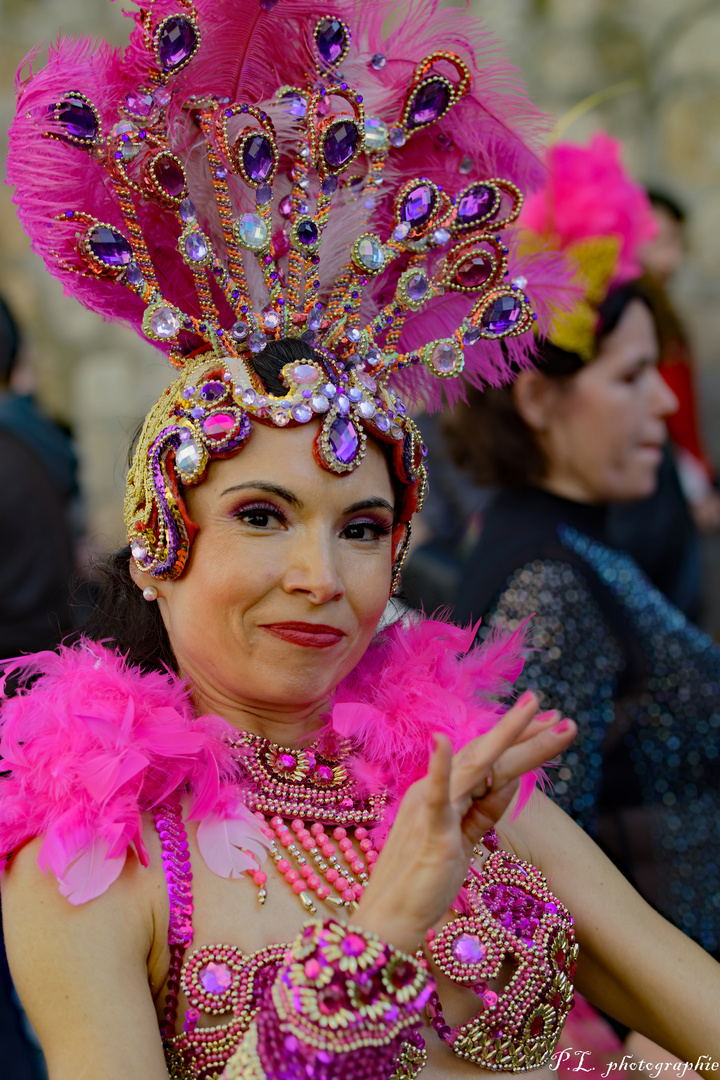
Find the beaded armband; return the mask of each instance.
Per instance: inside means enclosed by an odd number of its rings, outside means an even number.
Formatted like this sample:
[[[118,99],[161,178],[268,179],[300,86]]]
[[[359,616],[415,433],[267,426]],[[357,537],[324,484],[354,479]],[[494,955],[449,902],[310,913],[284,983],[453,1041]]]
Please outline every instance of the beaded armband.
[[[366,1047],[386,1045],[419,1023],[420,1015],[432,991],[432,983],[416,958],[391,948],[374,935],[330,919],[324,922],[317,920],[309,922],[291,948],[286,965],[273,987],[273,1001],[284,1032],[320,1051],[343,1053]]]

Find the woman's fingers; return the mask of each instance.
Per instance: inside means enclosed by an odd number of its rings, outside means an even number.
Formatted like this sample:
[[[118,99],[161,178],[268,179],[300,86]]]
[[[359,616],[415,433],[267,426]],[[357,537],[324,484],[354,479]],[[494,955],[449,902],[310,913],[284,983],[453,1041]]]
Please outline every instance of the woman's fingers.
[[[571,719],[564,719],[547,730],[538,732],[531,737],[510,747],[498,758],[493,773],[493,790],[497,791],[505,784],[540,766],[560,753],[572,742],[577,733],[577,725]],[[486,792],[481,782],[471,793],[474,798],[482,798]]]

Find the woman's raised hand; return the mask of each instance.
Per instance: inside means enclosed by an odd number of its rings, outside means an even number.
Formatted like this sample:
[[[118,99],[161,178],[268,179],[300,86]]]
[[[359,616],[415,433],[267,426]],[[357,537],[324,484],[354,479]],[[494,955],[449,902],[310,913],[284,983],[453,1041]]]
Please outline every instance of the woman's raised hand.
[[[440,920],[458,895],[466,875],[474,846],[506,810],[519,786],[520,776],[560,753],[575,737],[577,725],[553,712],[538,716],[538,699],[529,691],[501,718],[490,732],[473,740],[453,756],[448,738],[437,734],[427,776],[410,787],[402,801],[386,843],[374,867],[372,877],[353,921],[396,947],[409,952],[417,948],[429,928]]]

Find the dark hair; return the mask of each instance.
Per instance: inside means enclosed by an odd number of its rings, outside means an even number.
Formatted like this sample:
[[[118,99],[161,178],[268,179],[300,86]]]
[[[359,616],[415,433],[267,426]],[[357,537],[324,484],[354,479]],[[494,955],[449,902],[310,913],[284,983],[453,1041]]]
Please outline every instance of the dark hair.
[[[130,574],[130,547],[126,546],[97,563],[97,592],[94,610],[88,621],[76,637],[83,636],[107,643],[126,655],[131,663],[145,670],[176,669],[176,661],[157,603],[146,602]],[[280,380],[280,372],[287,363],[318,359],[310,345],[298,339],[283,339],[269,343],[263,351],[252,357],[253,366],[268,393],[280,397],[287,395],[288,390]],[[391,452],[385,443],[379,443],[387,457],[397,508],[402,503],[402,486],[393,469]]]
[[[478,483],[506,487],[518,487],[539,482],[545,474],[546,461],[533,432],[516,410],[511,386],[481,390],[469,389],[467,406],[459,405],[443,419],[442,425],[451,455],[457,464],[469,472]],[[611,291],[598,309],[598,328],[596,334],[596,347],[615,330],[629,304],[634,300],[640,300],[653,311],[650,298],[640,283],[633,282]],[[547,339],[539,342],[535,363],[541,373],[559,382],[568,381],[585,366],[579,354],[559,348]]]
[[[653,207],[661,209],[665,211],[679,224],[684,224],[688,215],[682,206],[673,196],[666,192],[658,189],[648,188],[647,193],[650,202]]]
[[[0,385],[6,385],[9,381],[16,363],[20,345],[20,334],[17,324],[4,300],[0,296]]]

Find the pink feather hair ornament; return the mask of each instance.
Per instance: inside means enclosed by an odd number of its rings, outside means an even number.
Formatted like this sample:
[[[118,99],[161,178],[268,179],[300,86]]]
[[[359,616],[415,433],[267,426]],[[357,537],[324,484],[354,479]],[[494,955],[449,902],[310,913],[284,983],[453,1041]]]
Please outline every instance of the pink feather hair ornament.
[[[8,172],[19,214],[35,249],[68,292],[107,318],[126,321],[165,352],[181,374],[148,417],[128,481],[125,517],[136,563],[157,577],[178,577],[186,563],[193,531],[178,488],[200,482],[212,457],[237,452],[252,434],[251,421],[282,427],[320,421],[314,453],[320,466],[342,475],[361,464],[369,435],[390,445],[396,474],[406,488],[402,523],[421,507],[425,478],[421,438],[402,401],[433,410],[463,398],[465,385],[499,385],[531,359],[535,319],[540,327],[571,302],[571,273],[556,252],[518,255],[515,224],[524,194],[544,179],[537,149],[544,125],[491,34],[465,11],[441,7],[440,0],[337,0],[332,6],[312,0],[158,0],[131,15],[135,24],[126,50],[62,38],[50,52],[46,66],[17,84],[18,112],[11,131]],[[253,367],[252,356],[274,340],[300,338],[312,354],[282,371],[287,395],[269,396]]]

